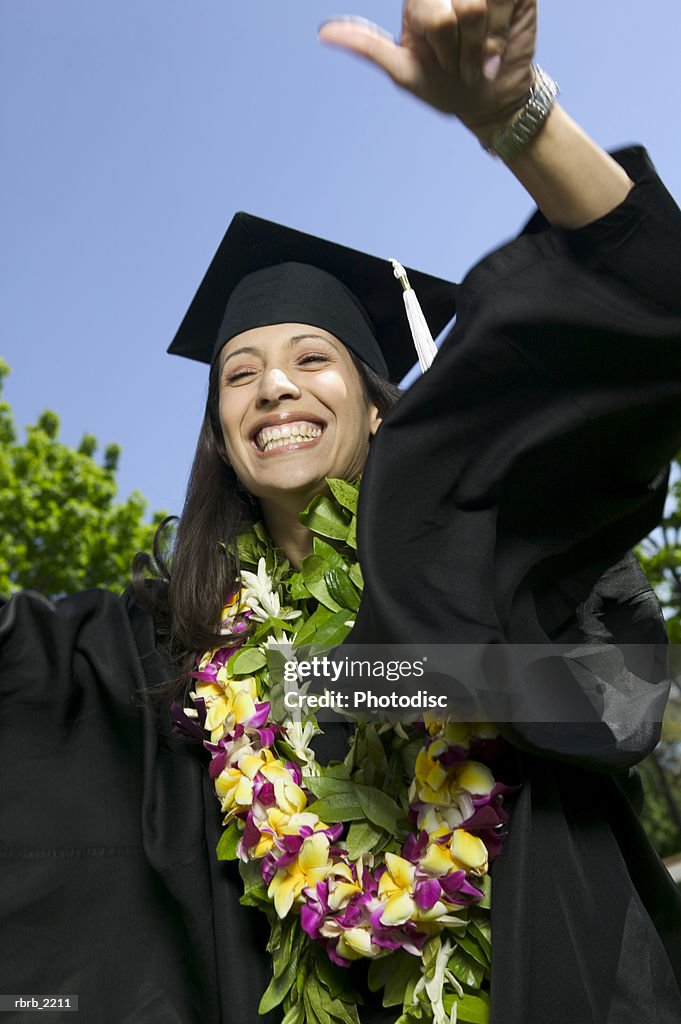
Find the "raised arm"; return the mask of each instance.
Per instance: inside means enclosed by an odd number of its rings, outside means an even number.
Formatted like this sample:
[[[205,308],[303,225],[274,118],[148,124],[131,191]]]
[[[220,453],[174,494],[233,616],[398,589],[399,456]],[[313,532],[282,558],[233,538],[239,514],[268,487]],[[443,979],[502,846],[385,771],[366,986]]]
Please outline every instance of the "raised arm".
[[[320,28],[320,41],[347,49],[369,60],[386,72],[396,83],[436,109],[455,116],[488,148],[500,131],[514,122],[524,107],[534,80],[533,59],[536,35],[536,0],[405,0],[400,41],[395,41],[387,32],[359,19],[333,19]],[[568,228],[580,228],[613,210],[626,196],[633,184],[624,170],[580,129],[556,103],[535,136],[505,162],[551,223]]]

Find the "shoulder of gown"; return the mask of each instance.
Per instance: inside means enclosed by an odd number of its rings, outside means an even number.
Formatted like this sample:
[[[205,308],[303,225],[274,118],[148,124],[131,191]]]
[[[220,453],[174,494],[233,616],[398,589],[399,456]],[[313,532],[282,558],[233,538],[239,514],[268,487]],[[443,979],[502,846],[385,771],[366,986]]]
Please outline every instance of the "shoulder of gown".
[[[130,599],[102,591],[88,591],[52,602],[33,592],[18,593],[0,611],[0,858],[2,865],[0,888],[0,980],[4,991],[78,994],[84,1019],[110,1024],[219,1024],[227,1019],[256,1020],[257,1005],[269,979],[264,949],[267,938],[261,916],[238,905],[242,888],[233,865],[219,862],[214,855],[220,832],[219,813],[205,766],[192,747],[171,735],[168,714],[156,714],[145,699],[146,691],[169,677],[169,667],[155,647],[153,625],[148,614]]]

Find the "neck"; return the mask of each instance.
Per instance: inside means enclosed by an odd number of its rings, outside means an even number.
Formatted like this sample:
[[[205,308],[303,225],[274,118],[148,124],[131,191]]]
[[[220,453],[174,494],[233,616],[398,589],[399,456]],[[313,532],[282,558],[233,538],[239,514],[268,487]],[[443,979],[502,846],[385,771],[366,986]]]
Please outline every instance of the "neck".
[[[310,498],[308,494],[303,501],[297,495],[290,495],[288,499],[278,500],[276,503],[265,499],[260,500],[263,517],[267,530],[275,546],[282,549],[287,558],[295,569],[299,569],[303,559],[313,552],[313,536],[297,517],[309,503]]]

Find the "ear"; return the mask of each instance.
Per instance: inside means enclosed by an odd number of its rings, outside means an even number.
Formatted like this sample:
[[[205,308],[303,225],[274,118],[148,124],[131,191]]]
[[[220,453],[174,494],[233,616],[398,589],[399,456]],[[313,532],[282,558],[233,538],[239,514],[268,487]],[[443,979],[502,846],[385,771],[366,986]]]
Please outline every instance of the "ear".
[[[378,408],[373,404],[369,406],[370,428],[370,432],[371,436],[375,436],[382,421],[382,417],[379,413]]]

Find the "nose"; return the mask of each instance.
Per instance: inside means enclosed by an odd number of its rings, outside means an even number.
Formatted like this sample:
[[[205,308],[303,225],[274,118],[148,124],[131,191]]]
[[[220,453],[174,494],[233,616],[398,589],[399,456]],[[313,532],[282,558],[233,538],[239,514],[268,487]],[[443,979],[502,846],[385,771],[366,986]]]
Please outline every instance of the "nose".
[[[300,398],[301,394],[300,390],[281,369],[270,368],[261,376],[257,397],[257,403],[259,407],[271,403],[280,401],[287,398],[294,399]]]

